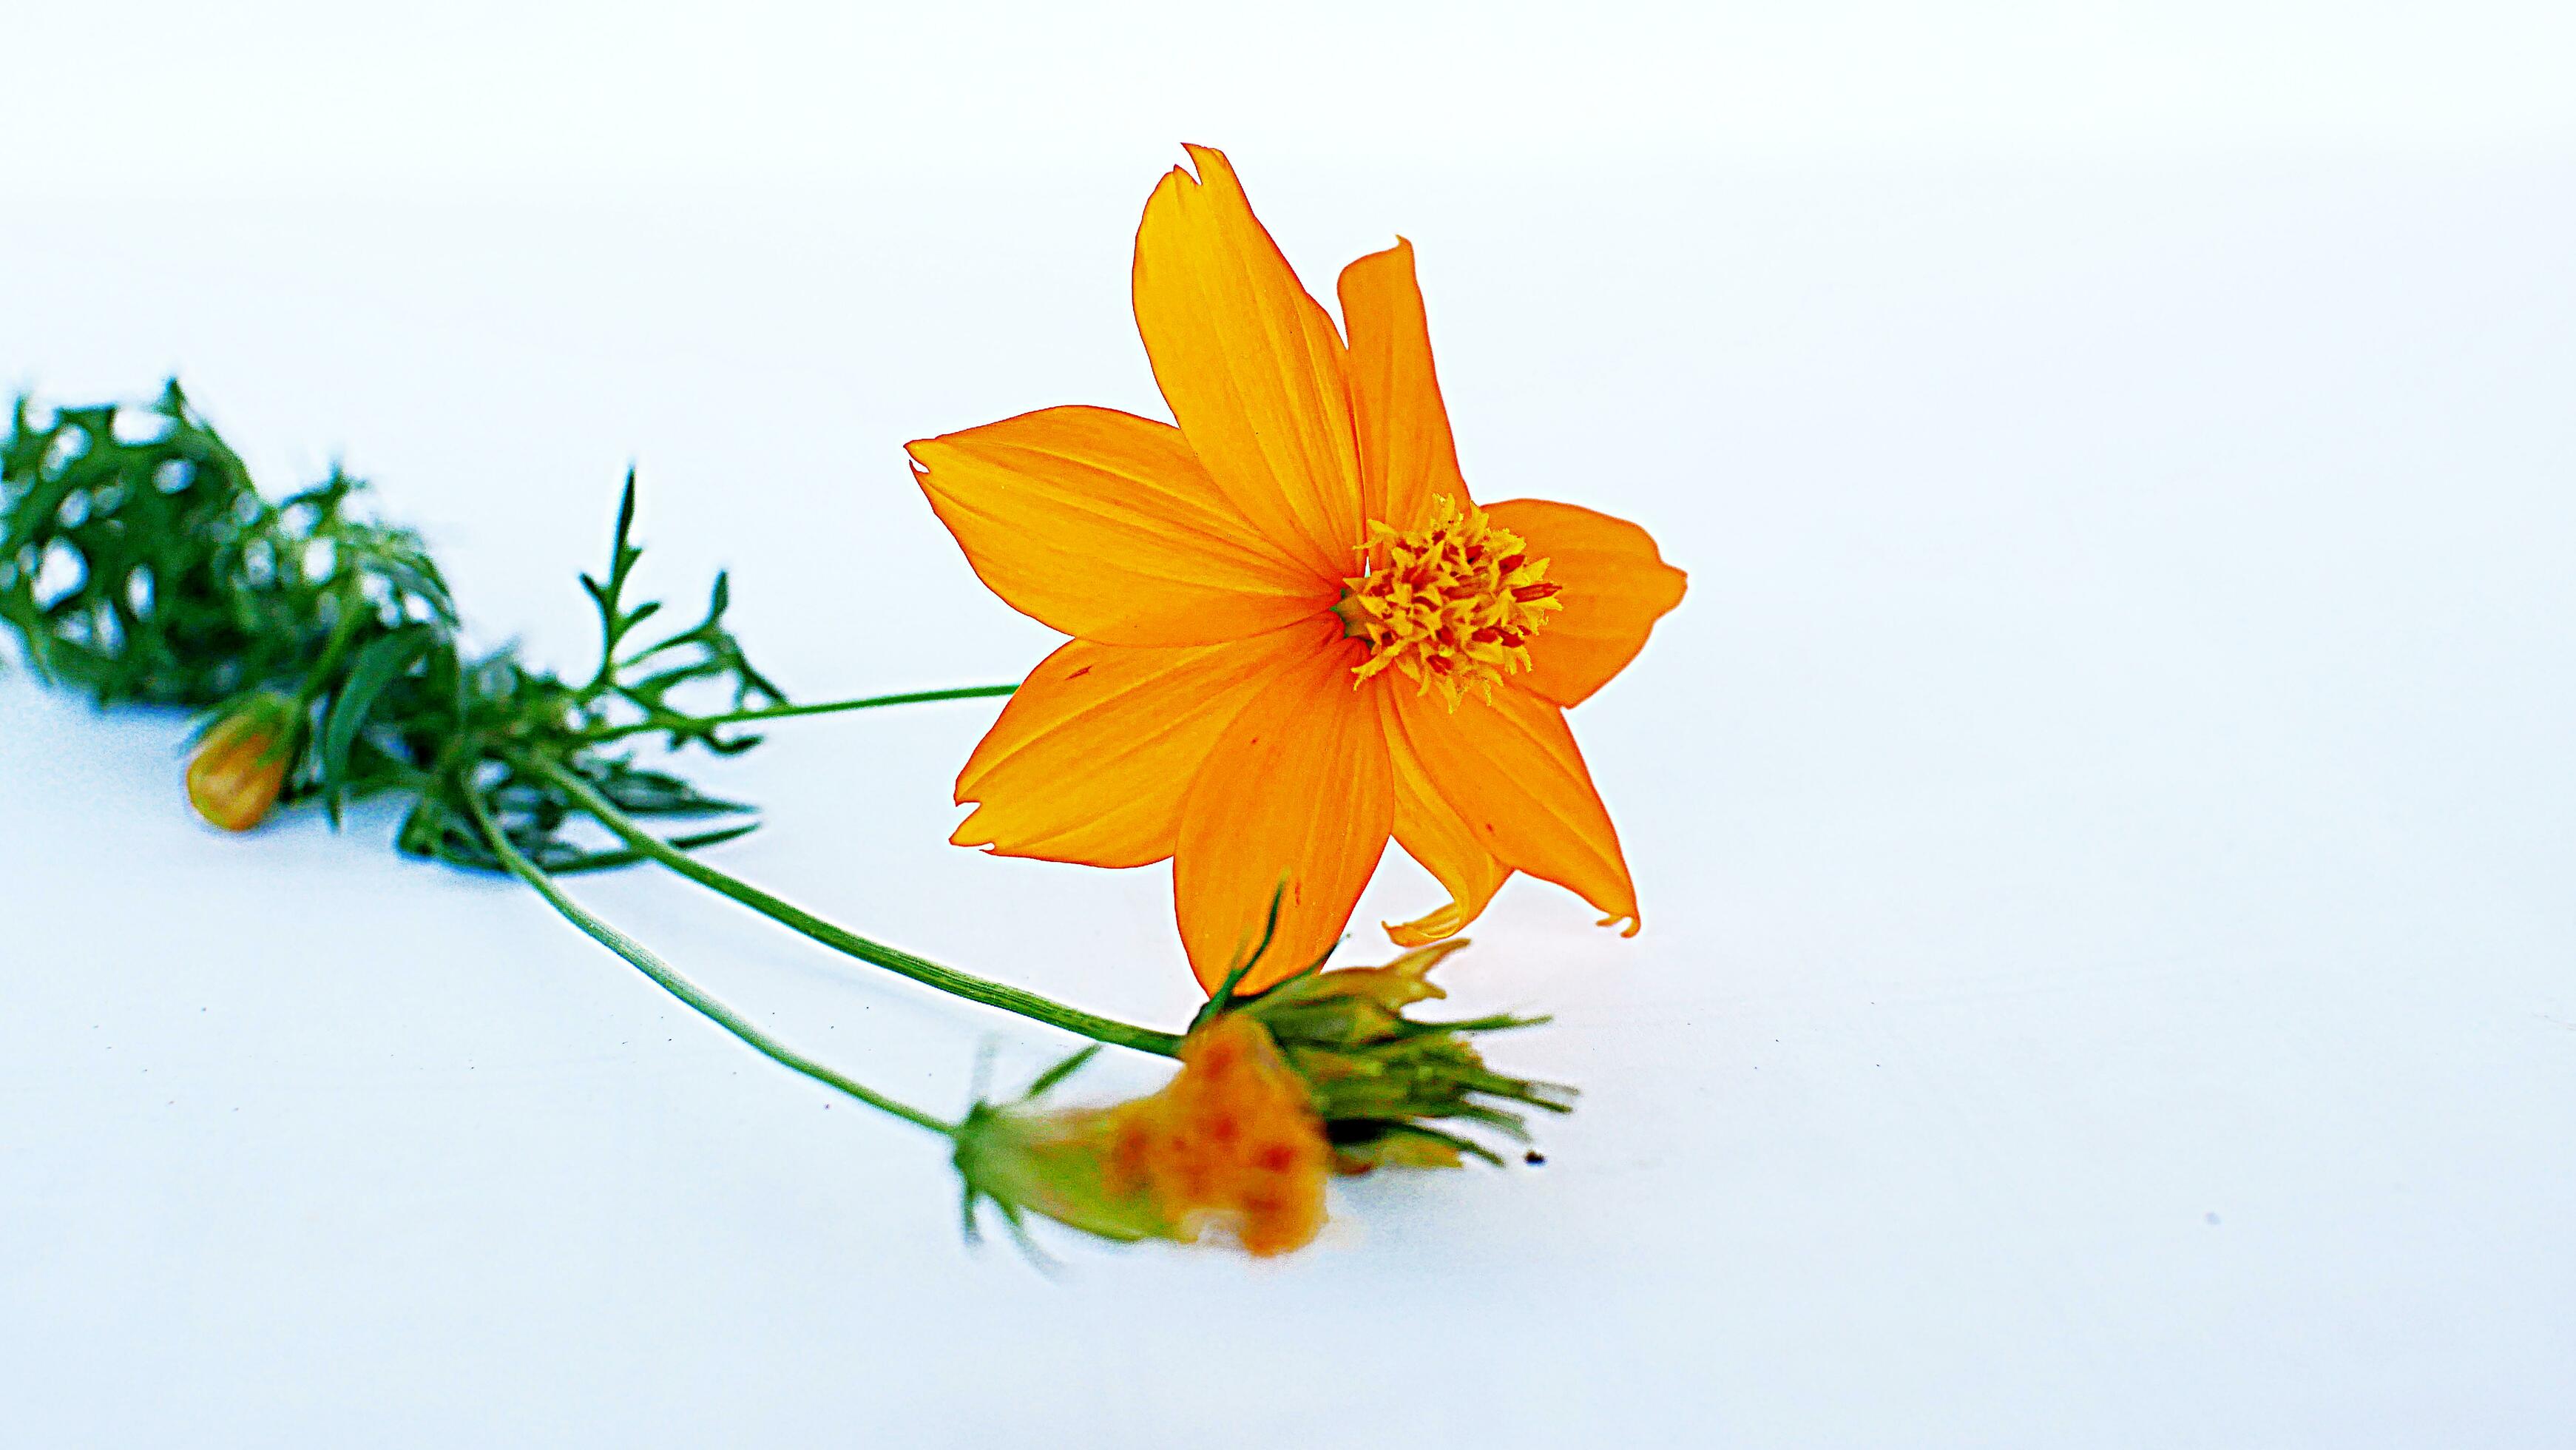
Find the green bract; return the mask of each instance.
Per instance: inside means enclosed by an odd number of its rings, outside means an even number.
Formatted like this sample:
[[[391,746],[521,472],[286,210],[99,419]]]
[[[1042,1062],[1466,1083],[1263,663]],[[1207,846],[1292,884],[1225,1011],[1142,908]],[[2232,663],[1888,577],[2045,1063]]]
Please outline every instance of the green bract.
[[[1309,1087],[1343,1172],[1358,1172],[1381,1166],[1456,1167],[1464,1154],[1499,1162],[1492,1150],[1435,1123],[1478,1125],[1521,1139],[1527,1138],[1522,1114],[1497,1104],[1516,1103],[1559,1114],[1571,1110],[1574,1088],[1502,1076],[1486,1066],[1470,1035],[1539,1025],[1547,1019],[1502,1015],[1434,1022],[1405,1016],[1406,1007],[1447,995],[1427,978],[1432,967],[1468,942],[1457,938],[1408,952],[1382,967],[1305,971],[1253,996],[1221,991],[1200,1014],[1201,1023],[1220,1013],[1240,1013],[1263,1024]]]

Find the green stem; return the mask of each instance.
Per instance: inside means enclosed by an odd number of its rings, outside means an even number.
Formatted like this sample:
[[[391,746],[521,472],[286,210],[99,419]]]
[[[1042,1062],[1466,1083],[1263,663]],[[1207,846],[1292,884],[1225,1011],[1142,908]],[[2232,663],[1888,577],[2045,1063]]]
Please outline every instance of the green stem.
[[[299,713],[319,695],[361,625],[374,617],[373,611],[366,608],[354,574],[350,584],[335,595],[340,608],[331,634],[321,655],[300,684],[295,703]]]
[[[581,808],[629,846],[666,867],[835,950],[960,997],[1021,1015],[1104,1043],[1166,1056],[1177,1056],[1181,1036],[1092,1014],[1027,991],[951,969],[849,932],[715,868],[662,841],[598,793],[584,778],[549,759],[518,755],[513,762],[561,787]]]
[[[479,828],[503,863],[575,926],[632,965],[677,998],[764,1055],[786,1067],[844,1093],[865,1104],[929,1130],[953,1138],[959,1127],[873,1090],[781,1044],[692,983],[647,948],[574,903],[548,875],[515,847],[491,816],[479,793],[469,787],[461,791]]]
[[[960,699],[1008,696],[1016,690],[1016,685],[992,685],[900,693],[813,704],[800,704],[744,709],[716,715],[686,717],[686,723],[695,726],[714,726],[836,713],[889,706]],[[598,743],[666,729],[666,722],[649,720],[594,727],[582,733],[583,741]]]

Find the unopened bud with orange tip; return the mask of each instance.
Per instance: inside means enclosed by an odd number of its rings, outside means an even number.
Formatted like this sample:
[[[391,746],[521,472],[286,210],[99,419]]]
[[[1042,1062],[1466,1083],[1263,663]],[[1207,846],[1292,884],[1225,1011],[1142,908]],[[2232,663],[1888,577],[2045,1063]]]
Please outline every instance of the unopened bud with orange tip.
[[[1033,1101],[1089,1055],[1067,1060],[1017,1104],[978,1104],[956,1133],[955,1162],[965,1183],[969,1227],[980,1202],[992,1201],[1016,1232],[1031,1211],[1096,1236],[1122,1241],[1156,1238],[1195,1243],[1212,1230],[1257,1257],[1286,1253],[1310,1242],[1325,1219],[1325,1185],[1334,1157],[1303,1079],[1289,1066],[1264,1028],[1248,1018],[1226,1016],[1193,1031],[1180,1049],[1181,1071],[1155,1094],[1110,1107],[1037,1110]]]
[[[186,790],[191,805],[208,823],[229,831],[246,832],[261,823],[282,792],[295,755],[299,720],[295,704],[281,696],[265,692],[247,697],[229,708],[202,736],[186,769]]]
[[[1447,994],[1428,978],[1432,969],[1468,942],[1455,938],[1406,952],[1384,966],[1304,971],[1253,996],[1221,991],[1201,1014],[1199,1030],[1237,1017],[1257,1022],[1308,1088],[1317,1113],[1324,1119],[1339,1172],[1362,1173],[1379,1167],[1456,1168],[1469,1156],[1497,1163],[1500,1157],[1459,1130],[1475,1127],[1526,1140],[1521,1108],[1564,1114],[1576,1095],[1571,1087],[1498,1074],[1485,1062],[1473,1038],[1540,1025],[1545,1019],[1508,1014],[1445,1020],[1412,1017],[1407,1009]]]

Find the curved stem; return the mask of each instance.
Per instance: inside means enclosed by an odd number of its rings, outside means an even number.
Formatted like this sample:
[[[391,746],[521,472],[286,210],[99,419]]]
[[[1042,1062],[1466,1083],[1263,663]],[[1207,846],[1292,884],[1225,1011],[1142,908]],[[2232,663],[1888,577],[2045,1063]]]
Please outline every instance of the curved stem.
[[[1034,993],[951,969],[849,932],[711,866],[659,839],[606,799],[579,775],[543,757],[519,756],[515,763],[561,787],[579,806],[630,847],[670,869],[744,905],[828,947],[959,997],[1008,1011],[1105,1043],[1170,1057],[1178,1054],[1181,1036],[1092,1014]]]
[[[811,704],[796,704],[744,709],[716,715],[687,717],[688,725],[712,726],[819,715],[906,704],[1011,695],[1017,685],[992,685],[909,692]],[[647,720],[594,727],[582,733],[582,739],[595,744],[666,729],[665,722]]]
[[[330,673],[335,670],[360,625],[373,618],[373,611],[365,608],[357,577],[352,575],[348,586],[339,590],[336,596],[339,613],[322,653],[300,683],[295,703],[299,712],[320,694]]]
[[[477,792],[467,789],[463,793],[475,821],[502,862],[576,927],[615,953],[680,1000],[772,1060],[877,1109],[953,1139],[959,1127],[880,1093],[777,1042],[681,975],[651,951],[573,902],[546,873],[516,848],[492,818]]]

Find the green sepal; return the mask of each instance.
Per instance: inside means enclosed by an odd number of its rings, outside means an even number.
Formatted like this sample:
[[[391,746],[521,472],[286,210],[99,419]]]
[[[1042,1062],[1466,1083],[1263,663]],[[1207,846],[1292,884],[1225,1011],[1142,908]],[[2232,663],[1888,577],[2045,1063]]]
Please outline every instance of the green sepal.
[[[1386,966],[1304,971],[1258,994],[1226,997],[1213,1010],[1248,1014],[1268,1029],[1293,1068],[1303,1077],[1346,1171],[1381,1166],[1458,1166],[1462,1155],[1500,1162],[1495,1153],[1433,1123],[1475,1126],[1526,1142],[1524,1108],[1556,1113],[1570,1112],[1577,1093],[1570,1087],[1494,1073],[1470,1038],[1486,1033],[1522,1029],[1546,1019],[1503,1014],[1449,1021],[1408,1017],[1409,1008],[1447,995],[1428,978],[1433,967],[1468,943],[1452,940],[1407,952]]]

